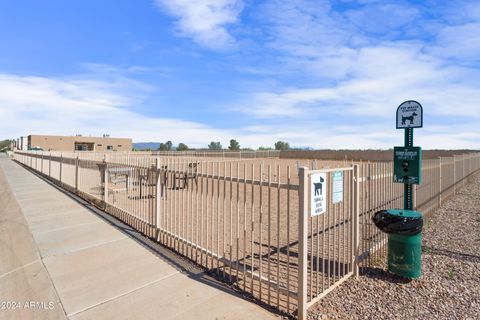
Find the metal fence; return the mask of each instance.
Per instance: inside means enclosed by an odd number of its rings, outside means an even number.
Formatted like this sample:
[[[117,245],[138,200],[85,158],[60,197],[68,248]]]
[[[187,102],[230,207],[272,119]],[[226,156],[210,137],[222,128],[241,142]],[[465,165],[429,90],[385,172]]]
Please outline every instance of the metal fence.
[[[357,275],[359,266],[369,266],[384,254],[386,238],[371,222],[372,214],[381,209],[403,207],[403,185],[392,183],[392,162],[364,162],[351,165],[344,162],[311,163],[311,170],[289,160],[248,158],[240,160],[223,157],[217,159],[190,154],[174,155],[162,155],[147,153],[83,153],[35,152],[15,152],[15,160],[32,169],[61,186],[79,195],[153,239],[181,254],[244,293],[286,314],[305,320],[307,309],[352,275]],[[445,200],[456,193],[470,175],[480,169],[480,154],[470,154],[449,158],[423,161],[423,183],[416,188],[416,209],[430,214]],[[326,213],[316,216],[310,216],[312,174],[324,173],[326,178]],[[342,198],[333,202],[333,174],[341,172],[343,178],[341,182]]]
[[[281,150],[246,150],[240,151],[218,150],[197,150],[175,151],[165,151],[151,150],[149,151],[108,151],[104,152],[88,151],[75,152],[82,154],[94,153],[111,154],[120,154],[131,157],[140,156],[150,156],[182,158],[201,158],[208,159],[206,158],[219,159],[236,159],[240,160],[245,159],[279,159]],[[52,151],[53,154],[59,154],[65,152]]]

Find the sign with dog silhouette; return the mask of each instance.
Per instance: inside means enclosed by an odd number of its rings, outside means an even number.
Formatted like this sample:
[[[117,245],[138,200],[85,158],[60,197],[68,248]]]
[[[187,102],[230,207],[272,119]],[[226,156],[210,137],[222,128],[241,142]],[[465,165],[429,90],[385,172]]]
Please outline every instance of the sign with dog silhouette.
[[[423,127],[423,107],[417,101],[409,100],[404,102],[398,107],[397,112],[397,124],[396,129],[412,128],[419,128]]]
[[[322,214],[326,212],[326,205],[327,183],[327,178],[326,173],[311,174],[311,216],[316,216]]]

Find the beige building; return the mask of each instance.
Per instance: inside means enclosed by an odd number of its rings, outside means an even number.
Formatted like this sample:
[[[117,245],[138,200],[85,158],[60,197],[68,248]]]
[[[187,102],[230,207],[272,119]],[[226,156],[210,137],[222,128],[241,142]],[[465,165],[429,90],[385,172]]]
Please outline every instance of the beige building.
[[[128,138],[112,138],[108,136],[100,137],[70,136],[31,135],[30,135],[28,137],[28,149],[34,149],[39,148],[45,151],[132,151],[132,139]]]

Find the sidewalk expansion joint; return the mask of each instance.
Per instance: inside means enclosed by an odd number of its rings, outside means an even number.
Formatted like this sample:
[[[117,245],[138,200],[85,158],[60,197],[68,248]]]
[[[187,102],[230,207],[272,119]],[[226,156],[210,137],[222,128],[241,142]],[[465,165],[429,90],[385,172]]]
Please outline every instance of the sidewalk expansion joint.
[[[67,317],[71,317],[78,314],[99,306],[127,295],[157,283],[172,277],[178,274],[182,273],[178,271],[175,272],[165,276],[146,284],[131,290],[125,292],[121,294],[117,295],[93,305],[87,307],[77,311],[67,314]]]

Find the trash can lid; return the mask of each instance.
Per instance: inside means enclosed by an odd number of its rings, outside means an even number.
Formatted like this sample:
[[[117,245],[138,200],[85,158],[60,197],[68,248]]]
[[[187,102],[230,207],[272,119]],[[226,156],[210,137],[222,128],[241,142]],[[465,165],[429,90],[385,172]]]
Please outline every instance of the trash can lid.
[[[396,209],[390,209],[385,211],[389,212],[388,213],[395,216],[418,219],[422,218],[422,213],[417,211],[408,210]]]

